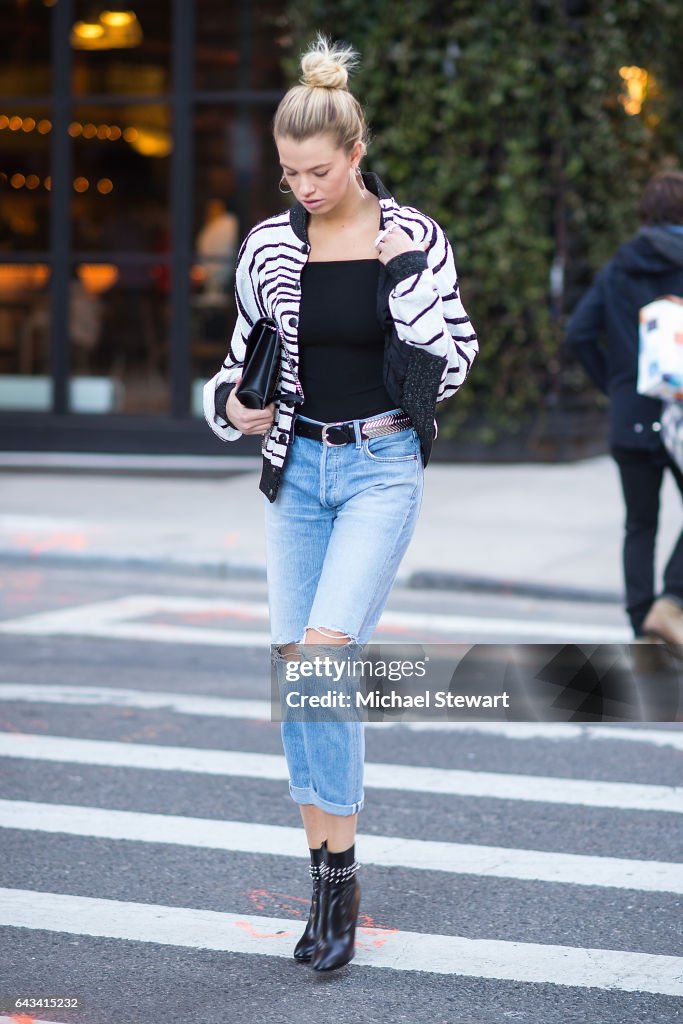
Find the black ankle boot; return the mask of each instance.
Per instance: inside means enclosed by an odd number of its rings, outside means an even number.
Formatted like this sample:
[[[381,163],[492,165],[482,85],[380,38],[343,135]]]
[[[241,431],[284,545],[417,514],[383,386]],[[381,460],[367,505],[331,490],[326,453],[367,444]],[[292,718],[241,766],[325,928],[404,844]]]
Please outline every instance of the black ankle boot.
[[[327,852],[321,870],[321,881],[319,938],[312,957],[312,968],[318,971],[334,970],[350,962],[354,956],[355,932],[361,891],[355,876],[359,866],[355,859],[353,846],[347,851],[337,854]]]
[[[307,962],[311,960],[319,936],[320,914],[320,871],[323,861],[326,844],[324,841],[320,849],[310,849],[310,873],[312,881],[312,896],[308,920],[303,933],[294,949],[294,958],[301,962]]]

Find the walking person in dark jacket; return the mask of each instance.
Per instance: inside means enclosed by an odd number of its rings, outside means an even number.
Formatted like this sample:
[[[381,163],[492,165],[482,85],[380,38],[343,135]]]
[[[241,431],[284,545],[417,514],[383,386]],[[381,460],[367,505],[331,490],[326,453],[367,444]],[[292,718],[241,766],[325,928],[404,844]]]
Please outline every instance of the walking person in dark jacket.
[[[670,469],[683,499],[683,475],[670,457],[660,439],[662,402],[637,394],[640,307],[666,295],[683,296],[683,171],[667,171],[653,177],[643,191],[639,210],[642,226],[636,235],[622,246],[602,270],[574,312],[567,329],[566,347],[582,364],[597,387],[609,396],[610,448],[619,469],[626,509],[623,555],[627,611],[636,638],[656,637],[677,645],[683,645],[683,530],[665,567],[661,597],[656,595],[654,577],[654,556],[659,513],[660,490],[665,470]]]

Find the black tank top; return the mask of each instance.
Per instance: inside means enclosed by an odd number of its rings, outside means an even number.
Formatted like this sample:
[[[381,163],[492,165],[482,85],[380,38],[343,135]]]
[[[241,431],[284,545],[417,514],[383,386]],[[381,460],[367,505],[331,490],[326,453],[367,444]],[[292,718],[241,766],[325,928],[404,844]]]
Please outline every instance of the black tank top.
[[[383,386],[383,331],[377,317],[377,292],[380,261],[375,258],[345,261],[308,262],[301,273],[301,297],[298,334],[300,359],[299,375],[305,398],[298,411],[309,418],[327,422],[369,417],[396,407]]]

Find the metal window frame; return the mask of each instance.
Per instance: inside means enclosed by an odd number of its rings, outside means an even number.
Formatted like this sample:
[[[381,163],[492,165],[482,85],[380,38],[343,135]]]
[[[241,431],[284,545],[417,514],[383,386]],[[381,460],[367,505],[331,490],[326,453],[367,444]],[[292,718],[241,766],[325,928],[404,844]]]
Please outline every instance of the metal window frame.
[[[194,89],[194,48],[196,5],[194,0],[171,0],[170,48],[171,74],[168,94],[71,94],[73,56],[69,38],[74,18],[74,0],[62,0],[51,9],[52,93],[47,96],[0,96],[0,104],[38,104],[51,107],[50,172],[52,176],[49,251],[43,252],[1,253],[0,263],[47,262],[51,268],[51,318],[49,367],[53,385],[52,410],[48,413],[0,411],[1,448],[19,450],[173,451],[217,452],[223,448],[202,423],[191,416],[190,343],[190,267],[193,260],[192,203],[194,152],[192,133],[193,113],[198,104],[234,105],[238,120],[247,121],[253,108],[272,105],[281,99],[282,91],[250,89],[248,72],[253,10],[250,0],[239,0],[239,44],[247,59],[241,61],[237,89],[217,90]],[[84,260],[91,262],[148,263],[169,265],[174,283],[170,296],[169,365],[169,415],[105,414],[95,417],[69,411],[68,405],[70,351],[68,333],[69,283],[72,264]],[[73,249],[71,225],[72,146],[68,130],[75,107],[104,103],[116,105],[157,102],[170,105],[174,144],[171,158],[169,218],[173,228],[173,246],[170,255],[127,252],[81,252]],[[247,202],[241,191],[248,185],[243,175],[237,185],[240,204]],[[237,442],[236,449],[253,450],[248,441]]]

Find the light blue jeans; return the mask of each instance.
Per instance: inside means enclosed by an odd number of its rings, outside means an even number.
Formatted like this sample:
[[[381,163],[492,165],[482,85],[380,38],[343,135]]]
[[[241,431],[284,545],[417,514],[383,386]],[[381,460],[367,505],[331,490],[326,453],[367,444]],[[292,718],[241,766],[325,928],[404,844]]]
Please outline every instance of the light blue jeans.
[[[349,647],[326,648],[344,656],[360,649],[370,640],[384,607],[419,514],[423,489],[423,467],[418,437],[413,428],[362,441],[358,421],[354,421],[356,442],[333,447],[296,435],[288,453],[277,499],[271,504],[265,497],[267,565],[271,636],[274,647],[302,642],[307,629],[335,630],[349,637]],[[313,804],[329,814],[352,815],[363,807],[364,730],[361,721],[282,722],[282,739],[290,776],[289,793],[297,804]],[[275,650],[274,665],[280,679],[287,663]],[[321,648],[301,647],[302,659],[314,656]]]

